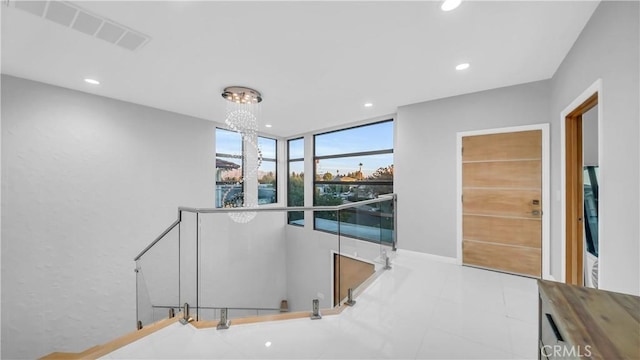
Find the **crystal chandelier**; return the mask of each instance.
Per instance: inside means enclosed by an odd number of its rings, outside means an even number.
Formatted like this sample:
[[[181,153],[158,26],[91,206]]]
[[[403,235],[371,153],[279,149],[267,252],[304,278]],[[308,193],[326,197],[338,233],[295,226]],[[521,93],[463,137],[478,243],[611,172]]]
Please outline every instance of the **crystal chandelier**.
[[[251,190],[242,192],[235,202],[231,200],[232,187],[222,194],[222,202],[224,207],[234,207],[257,208],[258,204],[258,170],[262,161],[262,154],[258,144],[258,124],[260,116],[262,96],[259,92],[250,88],[238,86],[232,86],[224,89],[222,96],[227,101],[225,122],[230,129],[239,133],[243,143],[243,177],[235,184],[242,188]],[[239,223],[246,223],[250,221],[256,216],[256,212],[229,212],[231,219]]]

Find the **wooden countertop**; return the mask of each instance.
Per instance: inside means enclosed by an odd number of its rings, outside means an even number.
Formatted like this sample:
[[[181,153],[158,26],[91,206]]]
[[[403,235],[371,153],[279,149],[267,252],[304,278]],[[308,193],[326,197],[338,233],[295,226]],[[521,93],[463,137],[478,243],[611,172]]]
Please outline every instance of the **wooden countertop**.
[[[596,359],[640,359],[640,297],[630,295],[542,280],[538,280],[540,296],[548,302],[554,314],[552,314],[559,329],[567,344],[583,347],[590,344],[591,358]]]

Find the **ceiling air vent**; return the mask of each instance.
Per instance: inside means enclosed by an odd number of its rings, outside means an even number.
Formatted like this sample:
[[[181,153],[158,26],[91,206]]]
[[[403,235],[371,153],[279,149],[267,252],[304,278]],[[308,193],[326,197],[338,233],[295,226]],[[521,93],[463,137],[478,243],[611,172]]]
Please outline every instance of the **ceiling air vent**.
[[[56,1],[50,1],[46,12],[45,17],[50,20],[64,26],[70,26],[72,22],[73,22],[78,11],[76,8],[69,6],[62,2]]]
[[[95,16],[89,14],[83,11],[80,11],[72,27],[76,30],[91,36],[95,35],[98,30],[102,24],[103,20]]]
[[[43,16],[47,3],[47,1],[15,1],[15,7],[19,9],[23,10],[38,16]]]
[[[82,33],[108,42],[129,50],[133,51],[137,50],[150,41],[150,37],[114,21],[86,10],[71,2],[67,1],[51,0],[47,1],[15,0],[6,3],[10,6],[12,3],[15,8],[49,20],[64,26],[69,27]]]
[[[111,43],[115,44],[122,36],[126,30],[119,26],[108,22],[103,22],[102,26],[96,35],[99,38]]]

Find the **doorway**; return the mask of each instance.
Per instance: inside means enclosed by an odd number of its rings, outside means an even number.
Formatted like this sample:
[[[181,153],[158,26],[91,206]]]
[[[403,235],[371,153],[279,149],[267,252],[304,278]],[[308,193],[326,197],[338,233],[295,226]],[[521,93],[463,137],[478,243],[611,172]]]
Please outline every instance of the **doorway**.
[[[541,199],[529,198],[525,204],[519,206],[525,206],[526,210],[519,210],[526,212],[528,217],[539,216],[541,227],[541,258],[542,268],[541,274],[528,275],[522,273],[522,269],[498,270],[504,272],[522,274],[528,276],[542,277],[544,279],[551,279],[550,242],[549,212],[550,204],[549,198],[550,180],[549,176],[550,164],[550,157],[549,124],[536,124],[493,129],[466,131],[457,133],[457,199],[457,230],[456,234],[457,244],[457,264],[464,265],[463,254],[463,202],[467,202],[470,198],[463,196],[463,138],[471,136],[527,132],[532,131],[539,131],[542,143],[541,148]],[[490,233],[501,235],[501,229],[488,224],[485,229],[494,229]],[[526,216],[514,216],[514,223],[525,220]],[[527,160],[521,153],[514,158],[516,164],[519,156],[523,157],[519,160]],[[505,258],[505,254],[498,251],[494,256]],[[517,224],[511,227],[518,231],[522,231]],[[538,208],[539,214],[534,216],[534,206]],[[486,268],[493,268],[482,265],[471,265]],[[503,161],[505,166],[509,166],[509,161]],[[539,200],[538,205],[534,205],[533,200]],[[534,262],[540,264],[539,256]],[[468,154],[466,147],[464,153]],[[499,249],[505,249],[509,244],[504,247]],[[475,160],[466,159],[470,162]],[[511,244],[517,246],[519,244]]]
[[[541,277],[542,190],[542,142],[541,129],[519,132],[470,136],[462,138],[463,152],[463,194],[461,199],[463,208],[463,264],[534,277]]]
[[[598,106],[598,90],[588,90],[563,112],[564,146],[564,200],[564,216],[563,221],[564,225],[563,268],[565,282],[573,285],[597,287],[598,279],[598,214],[599,188],[598,184],[599,172],[598,129],[599,125]]]

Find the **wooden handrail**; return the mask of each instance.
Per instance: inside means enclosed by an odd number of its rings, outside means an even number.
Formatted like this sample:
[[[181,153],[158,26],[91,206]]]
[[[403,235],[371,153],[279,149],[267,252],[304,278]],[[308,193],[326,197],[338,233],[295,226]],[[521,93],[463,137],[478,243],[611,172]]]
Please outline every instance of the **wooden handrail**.
[[[68,352],[54,352],[40,358],[40,360],[56,360],[97,359],[164,328],[180,320],[183,316],[182,311],[172,318],[164,319],[146,326],[141,329],[122,336],[102,345],[98,345],[78,353]],[[232,325],[236,325],[305,318],[309,318],[312,313],[308,311],[300,311],[269,315],[256,316],[241,318],[231,319]],[[383,272],[377,271],[354,290],[354,296],[363,292]],[[202,320],[189,323],[197,329],[214,328],[218,325],[218,320]],[[320,311],[323,316],[339,315],[348,305],[343,304],[330,309],[323,309]]]
[[[42,360],[55,360],[66,359],[70,360],[81,359],[96,359],[147,336],[168,326],[178,321],[183,315],[178,313],[175,317],[161,320],[145,327],[143,329],[127,334],[102,345],[97,345],[79,353],[65,352],[54,352],[40,358]]]
[[[181,313],[172,318],[161,320],[145,327],[140,330],[130,333],[102,345],[98,345],[78,353],[68,352],[54,352],[40,358],[40,360],[59,360],[96,359],[112,352],[164,328],[176,322],[183,317]],[[236,325],[293,319],[304,318],[309,318],[310,312],[301,311],[271,315],[260,316],[232,319],[232,324]],[[198,329],[215,328],[218,323],[217,319],[210,321],[203,321],[191,322],[190,324]],[[321,315],[336,315],[341,313],[346,308],[345,304],[332,309],[321,310]]]

